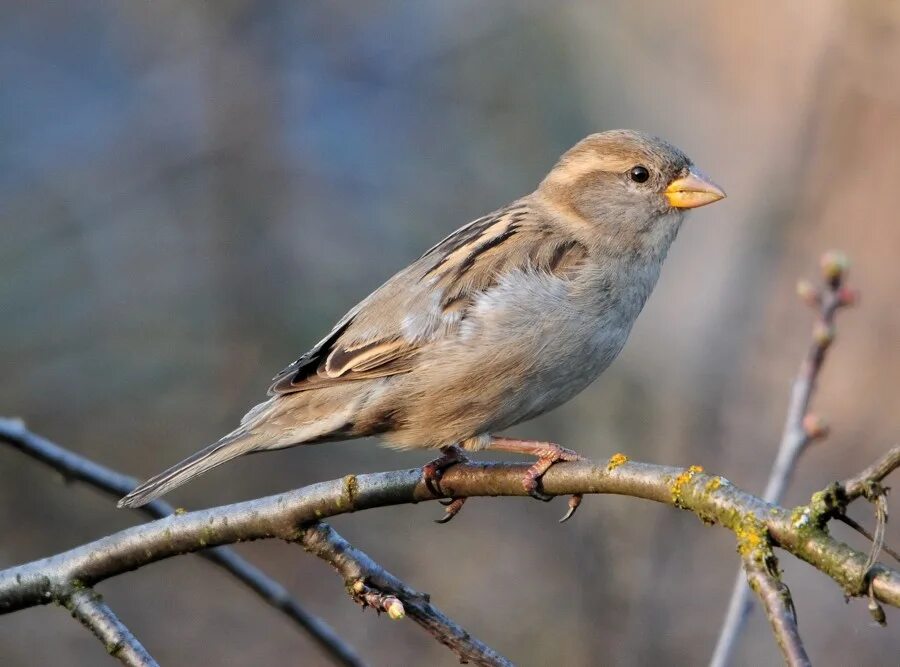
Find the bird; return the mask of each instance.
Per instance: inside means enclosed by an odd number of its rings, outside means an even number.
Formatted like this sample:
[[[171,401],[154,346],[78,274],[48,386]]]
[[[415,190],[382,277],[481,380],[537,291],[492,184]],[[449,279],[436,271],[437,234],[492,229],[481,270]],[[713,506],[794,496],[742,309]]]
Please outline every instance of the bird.
[[[589,135],[563,154],[533,192],[458,228],[380,286],[343,316],[325,337],[273,378],[266,400],[250,409],[233,432],[141,484],[119,501],[118,507],[139,507],[219,465],[246,454],[376,435],[392,449],[440,449],[440,456],[423,467],[423,478],[435,497],[442,497],[439,481],[446,468],[467,459],[467,453],[488,449],[531,455],[537,459],[523,476],[523,485],[530,495],[548,501],[539,481],[552,464],[581,458],[577,453],[552,442],[522,440],[501,436],[500,432],[561,405],[591,384],[617,357],[659,277],[661,266],[688,210],[720,200],[727,195],[678,148],[652,135],[634,130],[614,130]],[[455,516],[466,499],[449,497],[443,522]],[[572,495],[564,521],[573,514],[582,497]]]

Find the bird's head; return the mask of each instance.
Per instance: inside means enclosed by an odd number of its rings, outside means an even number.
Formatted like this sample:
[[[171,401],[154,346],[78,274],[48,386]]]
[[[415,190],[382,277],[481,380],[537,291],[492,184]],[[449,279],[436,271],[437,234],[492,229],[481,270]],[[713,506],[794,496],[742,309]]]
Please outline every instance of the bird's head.
[[[603,235],[650,239],[668,237],[667,230],[677,230],[684,210],[712,203],[726,197],[722,190],[693,166],[692,162],[681,150],[654,136],[631,130],[614,130],[588,136],[564,154],[540,185],[539,190],[552,203],[587,223]]]

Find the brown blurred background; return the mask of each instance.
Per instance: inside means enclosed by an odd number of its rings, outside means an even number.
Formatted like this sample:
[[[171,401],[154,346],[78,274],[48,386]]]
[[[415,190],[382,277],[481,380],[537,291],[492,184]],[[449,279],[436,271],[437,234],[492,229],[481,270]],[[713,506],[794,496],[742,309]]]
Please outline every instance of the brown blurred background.
[[[588,132],[619,127],[649,129],[682,147],[730,193],[727,201],[696,213],[684,228],[626,350],[602,380],[568,405],[515,432],[553,439],[595,458],[621,450],[636,458],[670,464],[702,464],[750,490],[762,490],[777,444],[790,379],[806,346],[811,316],[792,296],[797,277],[814,276],[820,250],[841,247],[853,258],[851,282],[864,292],[861,307],[843,314],[815,407],[833,424],[833,436],[806,455],[786,501],[799,504],[814,490],[860,468],[899,439],[900,227],[900,3],[875,0],[809,0],[793,2],[441,2],[23,2],[7,0],[0,11],[0,412],[91,458],[143,478],[224,434],[261,397],[272,374],[309,347],[357,300],[451,229],[532,189],[561,152]],[[624,498],[595,497],[563,528],[556,523],[565,501],[473,500],[450,526],[435,526],[436,503],[336,518],[334,527],[481,637],[521,665],[697,665],[709,659],[737,564],[732,536],[674,510]],[[183,556],[107,582],[99,589],[164,665],[326,665],[314,644],[233,581],[197,559]],[[139,521],[89,489],[68,486],[19,454],[0,450],[0,567],[47,555]],[[239,546],[376,665],[456,664],[455,658],[413,625],[361,613],[326,566],[289,545],[264,543]],[[175,504],[199,507],[265,495],[344,474],[422,465],[428,453],[395,453],[367,441],[298,449],[232,462],[173,494]],[[861,600],[845,604],[837,586],[808,567],[784,558],[805,638],[815,665],[897,665],[900,615],[888,611],[889,629],[875,628]],[[106,664],[98,642],[57,608],[38,608],[0,618],[0,664],[12,666]],[[781,661],[765,620],[756,612],[739,650],[737,665],[770,665]]]

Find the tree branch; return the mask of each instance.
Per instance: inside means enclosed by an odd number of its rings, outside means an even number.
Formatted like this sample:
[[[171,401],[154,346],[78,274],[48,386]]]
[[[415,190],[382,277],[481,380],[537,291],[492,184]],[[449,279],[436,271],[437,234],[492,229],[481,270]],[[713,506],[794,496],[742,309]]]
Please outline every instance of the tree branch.
[[[361,667],[365,664],[352,647],[342,640],[327,623],[304,609],[282,585],[226,546],[202,551],[198,555],[223,569],[249,588],[271,606],[283,613],[305,631],[335,663],[349,667]],[[66,479],[82,482],[117,500],[129,492],[137,485],[136,480],[85,458],[29,431],[20,420],[0,418],[0,439],[30,457],[61,473]],[[164,501],[156,500],[136,510],[156,519],[172,515],[176,510]]]
[[[753,550],[744,555],[742,562],[749,586],[758,596],[764,607],[777,642],[789,667],[812,667],[801,640],[797,624],[796,613],[788,587],[779,579],[777,561],[768,544],[766,547]]]
[[[823,290],[816,290],[803,282],[797,290],[807,303],[817,309],[817,319],[814,325],[809,349],[792,386],[788,409],[778,453],[763,496],[768,502],[780,502],[799,458],[812,441],[825,435],[825,430],[808,411],[827,352],[834,340],[836,314],[840,308],[855,303],[858,297],[854,293],[843,286],[847,260],[839,253],[831,252],[825,254],[821,261],[825,282]]]
[[[853,304],[858,298],[855,293],[843,286],[847,263],[846,257],[836,252],[828,252],[820,260],[825,285],[819,290],[809,283],[801,280],[797,289],[800,298],[817,311],[817,320],[814,326],[811,343],[800,369],[792,385],[786,418],[778,451],[763,496],[764,500],[771,503],[780,502],[801,456],[811,442],[826,435],[827,429],[816,416],[809,413],[810,404],[827,351],[834,339],[836,313],[841,307]],[[739,571],[734,582],[724,622],[709,667],[726,667],[730,662],[752,603],[743,573]]]
[[[892,472],[900,466],[900,446],[896,446],[886,455],[861,472],[839,484],[839,487],[843,489],[844,501],[849,502],[870,493],[873,483],[881,482]]]
[[[430,604],[427,596],[416,592],[382,569],[364,553],[355,549],[328,526],[314,527],[305,530],[299,541],[308,549],[337,567],[335,560],[340,553],[342,566],[339,570],[346,581],[351,572],[356,572],[354,583],[367,580],[376,581],[378,590],[391,592],[412,607],[411,617],[462,658],[484,665],[512,665],[509,661],[475,638]],[[340,664],[359,665],[364,664],[343,641],[338,638],[327,624],[307,612],[287,593],[286,589],[226,547],[216,547],[197,553],[226,570],[259,594],[263,599],[295,620]],[[0,419],[0,438],[26,454],[62,473],[65,477],[86,483],[118,499],[135,487],[135,480],[75,454],[27,430],[22,423],[15,420]],[[156,500],[138,509],[156,519],[174,514],[174,509],[164,501]],[[353,594],[357,600],[373,600],[377,593]],[[392,613],[394,608],[384,609],[382,604],[378,609]],[[405,610],[401,602],[398,609]]]
[[[0,571],[0,614],[54,601],[68,582],[77,579],[89,587],[108,578],[172,556],[239,541],[278,538],[293,542],[302,537],[304,526],[331,516],[373,508],[425,501],[435,499],[423,483],[420,469],[348,476],[269,497],[172,516],[125,530],[48,558]],[[823,528],[830,515],[816,503],[789,511],[735,487],[723,478],[706,474],[698,466],[685,469],[630,461],[618,454],[604,464],[582,461],[554,465],[543,478],[544,491],[553,495],[609,493],[647,499],[691,511],[707,523],[719,524],[733,531],[740,541],[753,533],[805,561],[835,580],[848,596],[866,595],[868,584],[875,599],[900,608],[900,572],[881,565],[866,572],[866,555],[832,538]],[[496,496],[525,496],[521,481],[528,464],[465,464],[455,465],[444,473],[441,486],[447,497]],[[874,468],[886,474],[900,463],[896,447]]]
[[[131,667],[160,667],[157,663],[125,625],[120,620],[96,592],[89,588],[77,588],[63,600],[63,604],[70,610],[71,614],[95,635],[104,645],[108,653],[125,665]]]
[[[302,530],[296,541],[309,551],[332,565],[342,577],[352,597],[361,603],[382,609],[384,593],[401,604],[395,613],[392,607],[385,610],[395,617],[407,615],[460,657],[462,661],[479,665],[511,667],[513,663],[466,632],[430,603],[429,596],[411,589],[393,575],[383,569],[367,555],[351,545],[326,524],[316,523]],[[371,589],[375,590],[376,605],[366,595],[373,595]]]

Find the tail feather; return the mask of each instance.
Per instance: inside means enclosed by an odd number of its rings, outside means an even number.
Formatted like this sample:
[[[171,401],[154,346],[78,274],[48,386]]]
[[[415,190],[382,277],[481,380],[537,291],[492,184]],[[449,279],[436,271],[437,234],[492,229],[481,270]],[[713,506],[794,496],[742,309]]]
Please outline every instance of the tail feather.
[[[258,405],[247,413],[236,430],[170,468],[141,484],[118,502],[118,507],[139,507],[221,464],[248,453],[355,436],[348,432],[346,428],[365,395],[354,387],[327,392],[323,390],[291,394],[287,397],[276,397]],[[282,420],[276,417],[288,413]]]
[[[139,485],[116,504],[120,508],[134,508],[142,506],[215,467],[251,451],[255,437],[245,432],[238,431],[225,437]]]

